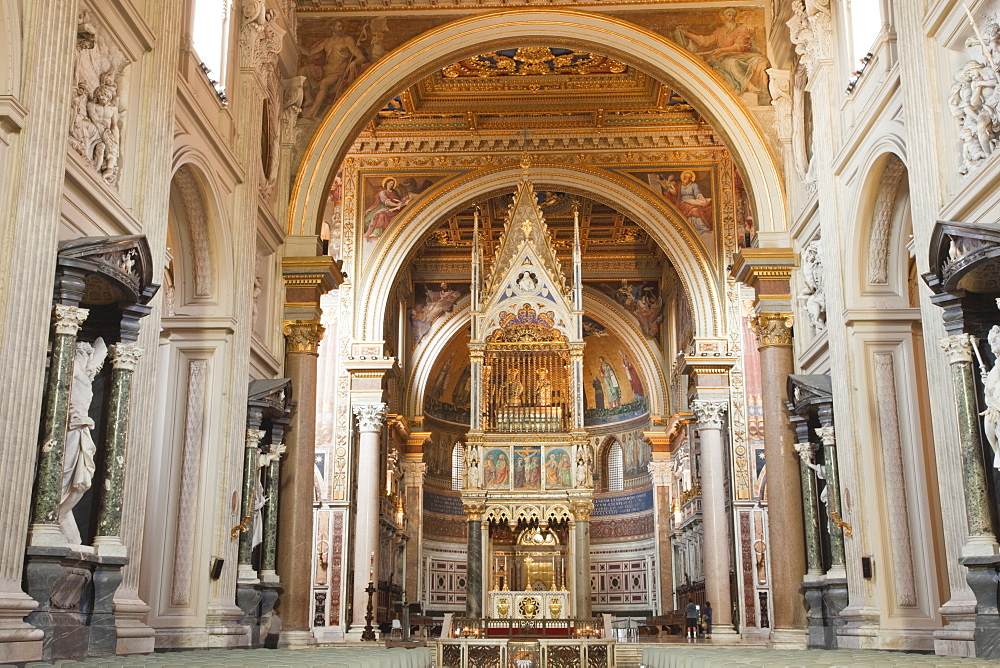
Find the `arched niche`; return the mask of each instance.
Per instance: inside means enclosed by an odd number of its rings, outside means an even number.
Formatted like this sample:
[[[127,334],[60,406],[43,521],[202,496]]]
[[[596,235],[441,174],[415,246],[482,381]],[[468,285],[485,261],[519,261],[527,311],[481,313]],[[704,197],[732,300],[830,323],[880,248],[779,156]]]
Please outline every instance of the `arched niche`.
[[[678,45],[638,25],[612,17],[565,8],[502,10],[462,18],[425,32],[379,59],[344,92],[325,116],[307,148],[293,186],[288,224],[289,235],[318,235],[323,204],[336,167],[340,165],[358,134],[371,117],[402,89],[458,59],[512,45],[562,45],[591,50],[615,58],[668,82],[705,117],[728,144],[753,196],[755,218],[762,232],[784,232],[787,228],[781,177],[761,130],[753,116],[705,63]]]

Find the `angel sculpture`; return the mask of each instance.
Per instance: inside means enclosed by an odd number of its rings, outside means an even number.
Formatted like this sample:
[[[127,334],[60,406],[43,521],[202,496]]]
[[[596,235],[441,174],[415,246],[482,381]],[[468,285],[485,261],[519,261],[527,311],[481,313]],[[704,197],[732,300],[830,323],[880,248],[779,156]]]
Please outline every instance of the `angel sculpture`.
[[[1000,469],[1000,448],[997,443],[1000,439],[1000,365],[994,363],[993,367],[987,371],[983,365],[984,400],[986,408],[980,415],[984,417],[984,431],[988,442],[994,452],[993,468]],[[989,333],[987,339],[994,355],[1000,361],[1000,326],[994,324]]]

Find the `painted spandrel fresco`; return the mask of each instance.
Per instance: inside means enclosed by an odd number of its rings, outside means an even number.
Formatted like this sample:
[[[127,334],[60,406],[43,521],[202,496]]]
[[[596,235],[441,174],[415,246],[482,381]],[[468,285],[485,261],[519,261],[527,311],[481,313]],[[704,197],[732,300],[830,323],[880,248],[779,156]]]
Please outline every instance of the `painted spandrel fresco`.
[[[654,192],[672,205],[704,240],[709,248],[713,247],[713,234],[717,227],[717,211],[713,170],[709,168],[680,168],[654,172],[644,171],[630,172],[630,175],[648,185]]]
[[[643,380],[634,362],[635,358],[612,332],[593,320],[600,330],[593,325],[589,328],[600,333],[585,336],[584,370],[585,422],[587,426],[606,424],[628,420],[648,414],[649,405]]]

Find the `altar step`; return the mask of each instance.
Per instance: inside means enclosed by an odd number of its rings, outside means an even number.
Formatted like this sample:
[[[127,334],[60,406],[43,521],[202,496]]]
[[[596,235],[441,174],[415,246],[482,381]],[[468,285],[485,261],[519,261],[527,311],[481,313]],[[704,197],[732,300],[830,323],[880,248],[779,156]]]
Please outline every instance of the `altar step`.
[[[646,645],[641,645],[633,643],[615,643],[614,648],[615,668],[638,668],[641,663],[643,650]]]

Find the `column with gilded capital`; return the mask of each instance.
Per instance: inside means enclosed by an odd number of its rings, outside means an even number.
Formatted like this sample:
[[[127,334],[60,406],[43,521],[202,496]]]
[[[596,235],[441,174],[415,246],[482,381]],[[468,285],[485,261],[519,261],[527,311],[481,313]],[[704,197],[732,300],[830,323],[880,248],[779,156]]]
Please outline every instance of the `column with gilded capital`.
[[[724,402],[696,400],[692,405],[700,440],[703,533],[704,537],[703,553],[706,601],[712,603],[713,615],[713,633],[721,640],[725,640],[727,635],[736,635],[732,623],[732,607],[730,581],[731,558],[730,535],[725,507],[726,501],[725,471],[726,467],[722,437],[722,427],[728,405]]]
[[[840,491],[840,477],[836,446],[835,431],[833,424],[831,411],[820,408],[819,417],[822,426],[815,431],[824,446],[824,455],[829,526],[831,550],[831,565],[827,576],[842,578],[846,578],[846,565],[844,537],[845,533],[845,524],[842,518],[842,511]]]
[[[354,546],[354,569],[353,618],[350,631],[360,633],[366,624],[365,617],[369,594],[365,591],[370,581],[377,585],[377,571],[379,543],[379,523],[381,430],[385,420],[387,405],[381,402],[365,404],[354,404],[353,411],[357,419],[359,435],[357,462],[356,516]]]
[[[278,644],[283,647],[301,647],[315,642],[310,627],[312,606],[311,595],[311,562],[313,534],[312,507],[314,488],[315,446],[315,409],[318,349],[324,330],[318,320],[285,321],[283,331],[286,338],[285,374],[290,380],[299,408],[293,415],[286,434],[286,460],[280,471],[277,569],[283,588],[280,598],[283,624]]]
[[[482,504],[472,503],[465,503],[464,508],[467,518],[468,533],[467,540],[466,615],[471,618],[482,618],[483,608],[483,524],[482,520],[484,508]]]
[[[767,477],[766,488],[768,508],[773,601],[772,644],[778,646],[801,647],[805,645],[805,611],[800,590],[806,571],[806,557],[801,480],[799,458],[795,450],[796,437],[788,419],[781,391],[772,391],[763,393],[764,434]],[[792,317],[790,313],[761,312],[752,320],[753,330],[758,340],[761,364],[762,387],[783,388],[793,370],[792,335]]]

